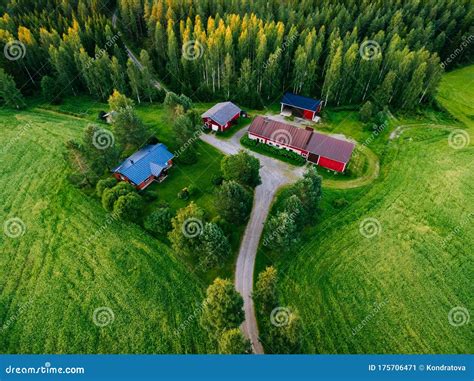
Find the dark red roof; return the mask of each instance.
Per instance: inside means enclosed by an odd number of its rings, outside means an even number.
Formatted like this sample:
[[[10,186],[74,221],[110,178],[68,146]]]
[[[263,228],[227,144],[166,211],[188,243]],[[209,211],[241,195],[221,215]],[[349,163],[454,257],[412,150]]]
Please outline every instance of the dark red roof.
[[[349,141],[314,132],[311,137],[307,146],[306,150],[314,154],[328,158],[340,162],[347,163],[350,159],[355,146],[355,144]]]
[[[312,135],[312,131],[307,130],[283,123],[261,116],[257,116],[253,121],[249,128],[249,132],[271,140],[275,142],[288,145],[301,150],[306,150],[306,147]]]

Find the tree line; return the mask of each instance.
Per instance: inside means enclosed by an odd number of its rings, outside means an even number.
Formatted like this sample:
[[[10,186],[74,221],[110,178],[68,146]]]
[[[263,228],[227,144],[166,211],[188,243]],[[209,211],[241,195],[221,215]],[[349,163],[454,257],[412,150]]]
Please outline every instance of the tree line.
[[[138,101],[163,101],[164,93],[155,88],[151,80],[155,74],[168,83],[173,91],[186,94],[198,100],[225,98],[235,100],[247,106],[258,107],[276,100],[286,90],[323,99],[330,104],[360,104],[370,100],[378,105],[410,109],[432,100],[443,69],[440,63],[456,49],[472,31],[474,8],[471,1],[430,0],[426,1],[407,0],[401,3],[384,0],[368,1],[340,0],[336,1],[294,0],[256,2],[244,0],[143,0],[103,0],[66,2],[58,0],[12,0],[4,8],[5,12],[0,19],[0,40],[4,45],[18,40],[26,49],[22,59],[12,60],[0,55],[0,65],[25,95],[42,90],[48,101],[59,102],[63,96],[84,92],[105,101],[114,88]],[[132,42],[132,47],[140,52],[141,70],[128,58],[122,42],[124,38]],[[450,65],[473,61],[474,47],[470,43]],[[118,30],[112,26],[112,13],[118,8]],[[9,103],[18,106],[22,103],[14,98]]]

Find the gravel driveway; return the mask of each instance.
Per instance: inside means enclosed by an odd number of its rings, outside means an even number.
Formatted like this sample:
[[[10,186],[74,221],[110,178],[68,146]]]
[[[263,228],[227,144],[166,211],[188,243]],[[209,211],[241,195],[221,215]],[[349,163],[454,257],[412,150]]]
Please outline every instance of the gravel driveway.
[[[254,152],[248,151],[252,155],[258,158],[261,164],[260,173],[262,184],[256,187],[253,208],[242,240],[236,265],[235,280],[236,290],[242,295],[244,302],[245,319],[241,327],[244,334],[252,343],[254,353],[263,354],[263,348],[259,340],[258,327],[255,315],[255,310],[252,298],[254,267],[257,250],[263,229],[272,201],[277,190],[282,186],[296,181],[304,174],[304,167],[295,167],[272,158]],[[240,144],[240,138],[247,132],[248,126],[234,134],[229,140],[218,139],[212,134],[202,134],[201,139],[226,154],[235,154],[243,148]]]

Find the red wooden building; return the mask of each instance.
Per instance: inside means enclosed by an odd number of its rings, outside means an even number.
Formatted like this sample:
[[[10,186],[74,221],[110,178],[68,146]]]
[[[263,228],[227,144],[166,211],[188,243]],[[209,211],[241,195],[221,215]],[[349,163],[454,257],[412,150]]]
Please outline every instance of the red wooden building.
[[[284,116],[285,114],[292,115],[303,118],[309,120],[316,121],[319,119],[317,115],[321,110],[323,103],[322,101],[290,93],[285,93],[281,102],[281,112]]]
[[[222,102],[215,105],[207,111],[201,116],[204,124],[206,127],[214,131],[225,131],[235,123],[241,115],[242,110],[231,102]]]
[[[249,127],[248,134],[249,138],[275,147],[276,148],[289,150],[297,153],[306,158],[308,161],[325,168],[340,172],[344,171],[352,155],[355,144],[347,140],[333,137],[315,132],[312,128],[308,127],[306,129],[297,127],[261,116],[257,116]]]

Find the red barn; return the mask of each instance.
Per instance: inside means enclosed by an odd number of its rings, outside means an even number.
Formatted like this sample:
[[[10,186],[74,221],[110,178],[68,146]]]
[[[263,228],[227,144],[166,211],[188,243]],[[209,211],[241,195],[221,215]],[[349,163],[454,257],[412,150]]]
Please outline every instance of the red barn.
[[[314,132],[312,128],[309,127],[305,129],[297,127],[261,116],[257,116],[249,127],[248,134],[249,138],[276,148],[289,150],[299,154],[311,162],[325,168],[340,172],[344,171],[351,157],[355,144],[346,140]]]
[[[318,119],[317,114],[320,113],[323,103],[322,101],[290,93],[285,93],[281,102],[281,113],[284,115],[288,114],[288,115],[292,114],[298,117],[314,121]]]
[[[214,131],[224,131],[230,127],[241,115],[242,110],[231,102],[222,102],[216,104],[202,115],[202,119],[205,126],[210,129]]]

